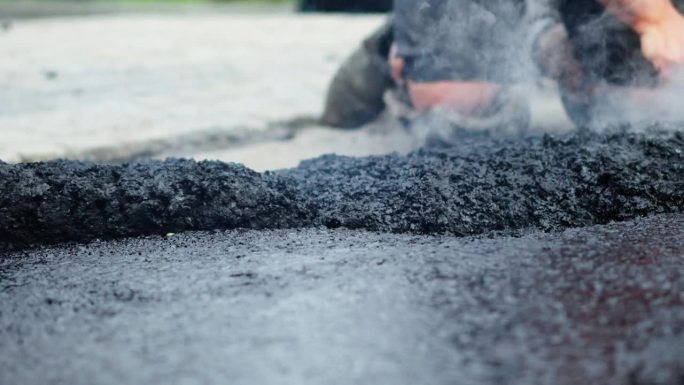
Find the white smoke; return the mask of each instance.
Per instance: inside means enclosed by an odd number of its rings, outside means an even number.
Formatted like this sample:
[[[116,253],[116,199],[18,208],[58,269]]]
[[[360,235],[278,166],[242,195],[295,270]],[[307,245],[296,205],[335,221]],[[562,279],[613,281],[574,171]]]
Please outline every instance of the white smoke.
[[[447,15],[441,15],[428,29],[430,38],[426,39],[426,52],[438,51],[447,40],[452,48],[445,57],[449,60],[460,60],[466,63],[466,69],[480,63],[480,72],[474,80],[488,81],[501,84],[507,89],[512,90],[514,97],[528,97],[535,94],[541,75],[531,59],[531,52],[525,44],[530,41],[529,29],[519,0],[484,0],[462,1],[446,0],[448,4],[442,9]],[[603,79],[591,85],[596,94],[587,104],[591,127],[604,130],[620,125],[631,124],[634,130],[661,122],[684,122],[684,111],[679,101],[684,92],[684,74],[673,76],[654,87],[644,85],[639,76],[649,77],[648,71],[639,72],[638,68],[645,63],[637,51],[629,54],[622,65],[633,70],[635,78],[614,82],[625,85],[610,84]],[[448,132],[437,132],[452,122],[478,130],[483,130],[496,119],[486,118],[479,121],[447,111],[437,109],[417,125],[416,131],[421,140],[433,134],[448,135]],[[619,34],[626,26],[612,27],[609,20],[613,17],[606,13],[580,31],[588,39],[596,39],[596,46],[601,46],[608,38],[606,34]],[[516,126],[508,129],[498,129],[505,136],[524,135],[525,131]],[[434,1],[422,0],[420,8],[427,9],[434,5]],[[545,0],[527,0],[528,7],[533,2],[549,2]],[[598,51],[597,56],[607,53]],[[497,119],[506,119],[505,114]],[[459,59],[458,55],[468,56]]]

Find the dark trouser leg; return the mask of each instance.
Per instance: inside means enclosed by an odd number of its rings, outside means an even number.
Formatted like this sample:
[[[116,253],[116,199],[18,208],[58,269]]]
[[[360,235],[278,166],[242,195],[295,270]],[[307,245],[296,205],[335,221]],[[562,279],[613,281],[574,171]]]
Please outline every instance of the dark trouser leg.
[[[388,60],[390,47],[392,40],[392,22],[390,20],[367,39],[363,43],[343,64],[334,77],[329,88],[321,121],[325,125],[344,128],[351,128],[358,127],[375,119],[385,108],[383,97],[386,90],[393,86]]]
[[[415,110],[427,115],[417,120],[425,123],[428,134],[439,133],[439,140],[458,140],[457,130],[499,133],[505,132],[516,133],[523,131],[529,124],[529,108],[509,86],[517,81],[522,65],[519,61],[520,53],[519,45],[522,40],[522,27],[520,23],[524,2],[512,0],[458,0],[396,0],[394,9],[396,21],[395,36],[398,57],[404,61],[403,75],[407,88],[408,96]],[[439,126],[448,128],[441,132]],[[451,125],[458,130],[448,129]]]

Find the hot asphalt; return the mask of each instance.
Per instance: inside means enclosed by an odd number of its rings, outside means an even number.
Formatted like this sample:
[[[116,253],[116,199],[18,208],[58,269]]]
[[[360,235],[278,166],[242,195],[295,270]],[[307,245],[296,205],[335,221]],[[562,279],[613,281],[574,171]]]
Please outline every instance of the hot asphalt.
[[[328,156],[308,161],[295,169],[260,174],[235,164],[175,160],[110,166],[66,161],[0,166],[0,219],[4,252],[0,256],[0,384],[119,384],[123,383],[232,384],[663,384],[684,384],[684,236],[682,134],[661,131],[648,133],[577,134],[500,142],[472,138],[448,149],[424,149],[411,154],[356,158]],[[168,234],[178,231],[210,229],[215,232]],[[90,241],[135,236],[119,241]]]
[[[116,165],[107,165],[70,161],[57,161],[29,164],[0,164],[0,241],[3,249],[14,249],[39,244],[171,233],[191,230],[304,228],[308,227],[345,228],[397,233],[476,235],[494,231],[507,233],[527,229],[555,230],[632,219],[660,213],[684,212],[684,137],[680,132],[661,132],[642,134],[623,132],[608,134],[580,132],[560,137],[547,136],[499,142],[481,138],[462,138],[449,148],[420,150],[408,155],[391,155],[356,158],[327,156],[304,162],[298,168],[260,174],[236,164],[182,160]]]

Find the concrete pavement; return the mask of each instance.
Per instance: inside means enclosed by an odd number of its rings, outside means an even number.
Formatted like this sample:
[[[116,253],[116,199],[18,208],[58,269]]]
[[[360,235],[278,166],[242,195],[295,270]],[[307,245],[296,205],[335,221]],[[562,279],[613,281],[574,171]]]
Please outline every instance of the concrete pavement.
[[[144,148],[146,143],[162,141],[171,144],[193,138],[220,138],[237,130],[265,130],[268,123],[304,115],[313,116],[320,112],[327,83],[338,65],[361,39],[381,22],[380,17],[348,16],[302,17],[287,13],[257,14],[236,13],[215,15],[129,15],[16,21],[9,30],[0,33],[0,146],[0,160],[13,161],[45,159],[64,157],[80,158],[82,154],[92,154],[91,159],[115,153],[124,158],[130,149]]]

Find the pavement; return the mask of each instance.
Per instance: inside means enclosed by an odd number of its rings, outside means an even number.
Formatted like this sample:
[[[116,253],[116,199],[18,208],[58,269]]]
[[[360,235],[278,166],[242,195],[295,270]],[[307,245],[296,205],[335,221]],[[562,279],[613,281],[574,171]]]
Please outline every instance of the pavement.
[[[457,238],[442,236],[393,235],[343,230],[296,230],[193,233],[38,249],[5,255],[0,261],[0,383],[7,384],[395,384],[528,384],[677,385],[684,379],[684,215],[673,215],[549,234],[533,232],[516,237]]]

